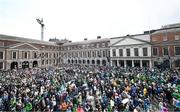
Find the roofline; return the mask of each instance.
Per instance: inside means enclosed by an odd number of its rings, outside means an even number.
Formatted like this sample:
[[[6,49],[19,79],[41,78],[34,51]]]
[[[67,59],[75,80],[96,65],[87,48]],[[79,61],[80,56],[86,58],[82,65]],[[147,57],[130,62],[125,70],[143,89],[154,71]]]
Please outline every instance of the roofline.
[[[17,38],[21,39],[20,38],[25,40],[23,41],[24,40],[20,40],[6,39],[0,39],[1,40],[9,40],[18,42],[22,42],[31,43],[45,45],[53,45],[54,42],[54,45],[54,46],[58,46],[55,42],[44,41],[40,40],[27,38],[23,37],[15,36],[3,34],[0,34],[0,36],[5,36],[9,37],[8,36],[13,38]],[[31,41],[38,41],[36,42],[29,42],[29,41],[33,40]],[[42,42],[42,43],[41,44],[41,42]]]
[[[124,38],[129,36],[133,37],[131,36],[136,36],[145,35],[149,35],[147,34],[141,33],[143,34],[136,34],[123,36],[117,37],[113,37],[109,39],[111,39]]]

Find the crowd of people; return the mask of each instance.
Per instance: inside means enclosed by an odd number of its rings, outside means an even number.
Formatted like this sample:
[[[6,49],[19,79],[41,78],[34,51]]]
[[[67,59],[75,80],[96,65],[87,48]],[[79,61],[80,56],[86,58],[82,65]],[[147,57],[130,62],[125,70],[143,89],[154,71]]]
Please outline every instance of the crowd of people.
[[[164,70],[153,68],[127,68],[104,66],[96,66],[74,65],[61,65],[58,67],[39,68],[25,69],[20,69],[5,71],[0,71],[0,111],[47,111],[54,112],[52,111],[69,112],[118,112],[122,111],[125,112],[132,111],[137,112],[146,111],[144,112],[153,111],[158,111],[165,112],[179,110],[180,108],[180,74],[178,70],[164,69]]]

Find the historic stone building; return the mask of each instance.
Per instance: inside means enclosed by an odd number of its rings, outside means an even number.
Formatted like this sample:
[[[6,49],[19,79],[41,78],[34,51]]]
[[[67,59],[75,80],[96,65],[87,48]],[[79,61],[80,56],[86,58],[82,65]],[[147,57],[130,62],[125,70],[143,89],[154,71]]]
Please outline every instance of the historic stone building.
[[[119,37],[111,38],[110,41],[110,49],[111,65],[114,66],[131,67],[152,67],[151,55],[151,51],[150,36],[149,34],[138,34],[134,35],[130,35]]]
[[[171,24],[173,25],[168,25],[164,26],[160,29],[156,30],[155,32],[151,34],[152,54],[153,66],[166,67],[180,67],[180,24]]]
[[[59,45],[53,42],[49,42],[37,40],[30,39],[19,37],[4,35],[0,35],[0,69],[5,69],[5,70],[9,69],[18,68],[24,68],[41,67],[45,67],[57,65],[59,62]]]
[[[61,47],[61,56],[61,60],[60,58],[61,63],[72,64],[76,64],[93,65],[109,65],[109,47],[110,39],[101,39],[100,35],[99,37],[98,35],[97,39],[93,40],[90,40],[84,39],[84,41],[78,42],[72,42],[64,43]]]

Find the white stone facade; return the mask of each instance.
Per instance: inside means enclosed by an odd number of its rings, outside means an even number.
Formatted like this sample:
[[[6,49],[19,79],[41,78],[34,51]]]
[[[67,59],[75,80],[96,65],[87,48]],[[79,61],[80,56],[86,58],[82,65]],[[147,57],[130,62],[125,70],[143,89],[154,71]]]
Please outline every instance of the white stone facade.
[[[150,36],[146,34],[140,34],[138,35],[130,35],[122,37],[111,38],[110,41],[110,49],[111,65],[114,66],[119,66],[128,67],[126,66],[133,67],[152,67],[151,55],[151,51]]]

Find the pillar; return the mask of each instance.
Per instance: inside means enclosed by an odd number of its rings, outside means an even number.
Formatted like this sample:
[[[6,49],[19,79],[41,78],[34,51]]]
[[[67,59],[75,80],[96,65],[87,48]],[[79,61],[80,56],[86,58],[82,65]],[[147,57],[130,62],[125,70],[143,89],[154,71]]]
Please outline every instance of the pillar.
[[[124,60],[124,67],[126,68],[127,67],[126,60]]]
[[[140,67],[144,67],[142,65],[142,60],[140,60]]]
[[[117,60],[117,64],[118,68],[120,65],[119,64],[119,60]]]
[[[132,67],[134,67],[134,60],[132,60]]]
[[[149,68],[152,68],[152,62],[153,61],[149,60]]]

